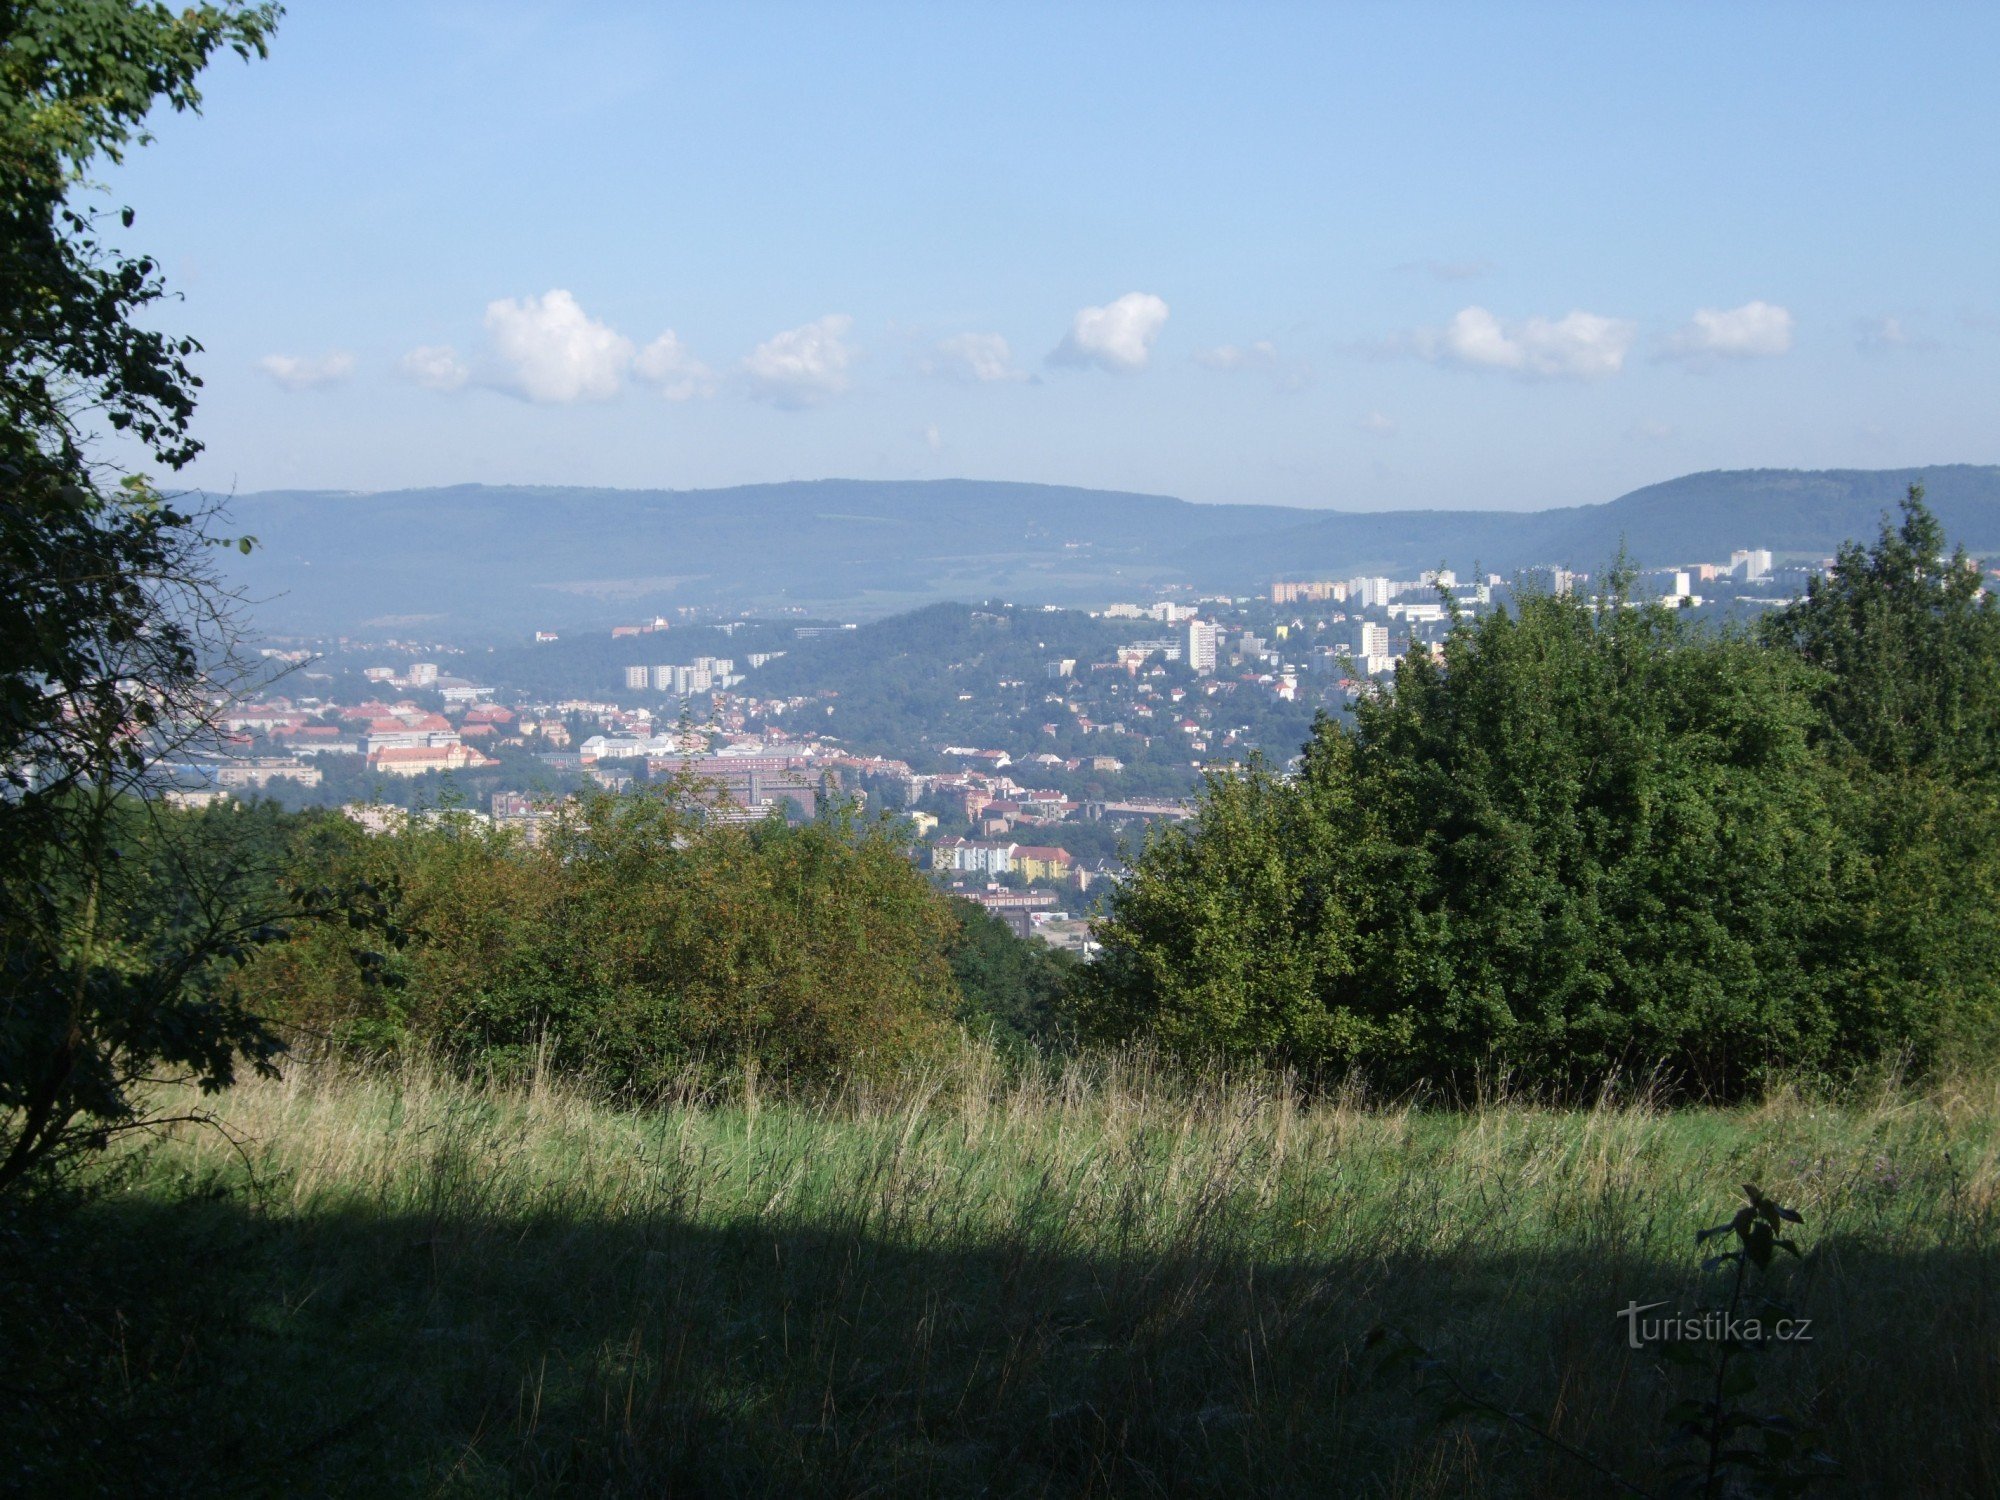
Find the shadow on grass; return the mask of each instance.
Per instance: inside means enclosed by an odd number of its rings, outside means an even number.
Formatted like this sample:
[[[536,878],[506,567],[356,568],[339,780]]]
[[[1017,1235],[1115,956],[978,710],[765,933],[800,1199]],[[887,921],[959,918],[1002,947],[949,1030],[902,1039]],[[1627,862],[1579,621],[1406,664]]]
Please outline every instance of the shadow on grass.
[[[31,1494],[1410,1494],[1605,1494],[1604,1479],[1513,1431],[1437,1424],[1404,1377],[1378,1373],[1362,1346],[1368,1328],[1388,1321],[1491,1380],[1497,1396],[1551,1413],[1562,1435],[1648,1488],[1658,1479],[1660,1415],[1686,1378],[1627,1348],[1617,1310],[1632,1299],[1702,1306],[1706,1287],[1690,1270],[1562,1249],[1441,1259],[1414,1254],[1270,1266],[1201,1251],[1111,1259],[1064,1254],[1025,1241],[913,1248],[859,1230],[765,1223],[720,1229],[677,1222],[263,1215],[233,1197],[171,1202],[137,1197],[104,1201],[57,1223],[0,1223],[0,1440],[9,1488]],[[1987,1494],[2000,1491],[1994,1264],[1973,1251],[1895,1258],[1831,1240],[1800,1273],[1797,1301],[1817,1319],[1815,1341],[1767,1361],[1766,1393],[1819,1422],[1845,1468],[1834,1493]]]

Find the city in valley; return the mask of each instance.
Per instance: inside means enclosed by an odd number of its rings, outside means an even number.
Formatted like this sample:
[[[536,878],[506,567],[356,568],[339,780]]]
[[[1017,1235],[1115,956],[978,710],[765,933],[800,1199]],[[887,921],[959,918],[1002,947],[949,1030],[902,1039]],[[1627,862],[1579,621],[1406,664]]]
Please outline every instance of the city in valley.
[[[470,649],[443,641],[332,639],[264,647],[268,685],[222,712],[227,752],[178,764],[171,799],[189,807],[260,794],[294,805],[333,805],[374,831],[441,814],[534,837],[585,786],[614,791],[684,777],[728,821],[813,818],[830,799],[908,819],[921,861],[943,888],[995,911],[1017,931],[1087,955],[1094,949],[1087,919],[1153,820],[1187,818],[1203,772],[1238,770],[1257,757],[1283,771],[1321,712],[1336,716],[1389,677],[1406,653],[1437,651],[1450,628],[1527,590],[1589,594],[1592,575],[1552,566],[1515,575],[1277,579],[1260,597],[1193,596],[1110,602],[1097,609],[947,604],[871,623],[790,621],[692,609],[590,631],[530,630],[511,648]],[[1747,547],[1724,558],[1633,574],[1630,598],[1722,616],[1782,608],[1833,562]],[[927,694],[918,713],[882,697],[917,662],[950,689]]]

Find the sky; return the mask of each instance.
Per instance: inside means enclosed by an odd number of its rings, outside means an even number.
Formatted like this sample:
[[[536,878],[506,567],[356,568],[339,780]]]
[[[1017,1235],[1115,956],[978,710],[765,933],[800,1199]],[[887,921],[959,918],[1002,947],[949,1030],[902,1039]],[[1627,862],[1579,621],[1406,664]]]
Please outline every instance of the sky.
[[[213,490],[382,489],[472,482],[690,488],[821,477],[1011,479],[1338,510],[1593,504],[1692,470],[2000,462],[1999,6],[1606,4],[685,5],[493,0],[292,0],[267,61],[212,65],[202,115],[156,118],[156,143],[100,177],[138,216],[124,247],[155,254],[180,297],[158,319],[201,340],[203,458],[183,478]]]

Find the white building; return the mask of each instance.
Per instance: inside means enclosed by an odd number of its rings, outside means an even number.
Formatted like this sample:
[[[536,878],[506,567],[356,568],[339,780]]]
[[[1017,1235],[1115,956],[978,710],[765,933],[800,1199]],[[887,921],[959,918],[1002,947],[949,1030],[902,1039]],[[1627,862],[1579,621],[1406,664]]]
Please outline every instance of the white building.
[[[1186,660],[1191,669],[1201,675],[1211,675],[1216,668],[1218,626],[1212,623],[1196,620],[1189,623],[1187,641]]]
[[[1757,582],[1768,578],[1773,568],[1773,553],[1767,549],[1737,550],[1731,554],[1730,571],[1734,574],[1740,574],[1743,582]]]

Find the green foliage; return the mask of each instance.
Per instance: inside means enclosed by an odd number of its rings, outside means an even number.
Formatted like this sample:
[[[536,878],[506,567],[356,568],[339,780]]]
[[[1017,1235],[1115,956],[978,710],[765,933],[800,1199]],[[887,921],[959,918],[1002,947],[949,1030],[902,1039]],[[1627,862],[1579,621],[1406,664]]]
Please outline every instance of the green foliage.
[[[384,952],[341,923],[317,923],[258,956],[241,978],[240,992],[262,1015],[356,1047],[430,1046],[513,1073],[538,1058],[620,1088],[658,1089],[693,1073],[755,1070],[781,1084],[887,1072],[940,1037],[955,999],[947,953],[956,925],[944,902],[916,872],[891,825],[833,816],[790,828],[775,820],[751,829],[717,820],[692,788],[676,782],[618,797],[596,794],[565,814],[535,848],[446,812],[380,837],[333,825],[299,855],[294,879],[384,891],[383,919],[404,941]]]
[[[187,1069],[207,1088],[229,1082],[239,1054],[265,1066],[276,1043],[206,982],[213,962],[235,957],[263,924],[243,926],[227,880],[173,927],[171,942],[134,936],[139,912],[152,910],[130,872],[159,857],[166,821],[148,825],[136,809],[152,758],[203,733],[211,688],[229,653],[229,614],[206,560],[215,542],[203,512],[167,498],[137,473],[112,484],[90,440],[105,429],[131,440],[142,460],[175,470],[194,457],[192,341],[152,326],[152,307],[166,294],[151,258],[120,255],[102,242],[99,217],[76,201],[82,172],[147,140],[142,122],[159,101],[181,111],[199,106],[195,79],[214,52],[262,53],[277,8],[221,3],[174,10],[124,0],[33,1],[0,7],[0,599],[0,922],[0,1187],[137,1117],[129,1088],[158,1064]]]
[[[958,926],[948,951],[951,973],[961,999],[958,1018],[973,1031],[992,1031],[1007,1042],[1052,1047],[1065,1040],[1069,1019],[1069,996],[1077,964],[1071,956],[1043,944],[1017,938],[1002,919],[975,903],[954,897],[950,903]]]
[[[1842,750],[1878,773],[1926,773],[1948,778],[1990,781],[2000,773],[2000,599],[1981,591],[1982,576],[1962,548],[1948,554],[1945,531],[1925,505],[1922,485],[1912,485],[1902,504],[1900,525],[1885,520],[1875,545],[1843,544],[1828,578],[1812,580],[1806,600],[1767,623],[1767,636],[1823,671],[1817,695],[1824,735]]]
[[[1833,576],[1765,639],[1691,625],[1678,611],[1632,605],[1616,573],[1601,604],[1545,595],[1452,629],[1439,661],[1417,652],[1400,666],[1393,692],[1361,701],[1352,731],[1320,721],[1295,777],[1211,778],[1194,825],[1157,834],[1114,901],[1083,1012],[1099,1036],[1154,1035],[1176,1049],[1366,1072],[1382,1084],[1465,1083],[1501,1071],[1567,1093],[1658,1067],[1681,1086],[1727,1097],[1781,1072],[1844,1073],[1906,1059],[1924,1068],[1995,1044],[2000,807],[1988,770],[2000,732],[2000,618],[1961,559],[1939,564],[1937,527],[1913,492],[1902,525],[1867,553],[1848,548]]]
[[[269,1074],[281,1049],[277,1037],[242,1001],[233,976],[251,952],[284,936],[286,923],[349,909],[329,888],[313,894],[285,890],[279,880],[285,850],[302,820],[269,807],[222,806],[194,814],[92,790],[76,793],[62,810],[65,831],[88,842],[91,858],[45,855],[32,865],[42,876],[31,902],[21,903],[5,937],[4,1025],[0,1025],[0,1189],[101,1146],[115,1133],[158,1123],[147,1086],[163,1075],[189,1077],[207,1094],[228,1085],[242,1065]],[[20,871],[33,854],[16,849],[11,869]]]

